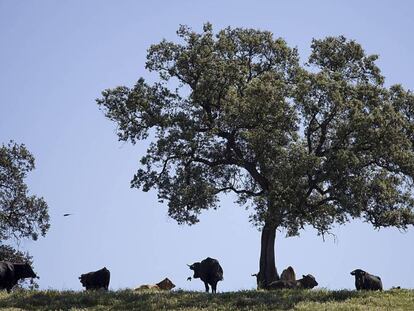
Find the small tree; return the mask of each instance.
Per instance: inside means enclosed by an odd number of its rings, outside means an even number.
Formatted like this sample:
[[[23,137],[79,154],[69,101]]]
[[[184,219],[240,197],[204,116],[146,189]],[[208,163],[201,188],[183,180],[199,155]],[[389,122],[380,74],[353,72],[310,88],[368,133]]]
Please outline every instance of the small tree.
[[[410,188],[414,174],[413,132],[414,96],[400,86],[384,87],[380,71],[375,64],[376,55],[367,56],[359,44],[341,37],[330,37],[312,42],[312,52],[307,64],[301,67],[296,49],[289,48],[283,39],[274,39],[272,33],[252,29],[226,28],[214,36],[210,24],[206,24],[202,33],[197,33],[182,25],[177,32],[181,42],[177,43],[165,41],[151,46],[148,52],[146,68],[159,73],[160,81],[149,86],[141,77],[133,88],[121,87],[105,90],[97,101],[109,119],[117,123],[119,140],[135,142],[150,138],[152,142],[141,162],[142,166],[134,176],[130,186],[148,191],[156,187],[160,201],[168,200],[168,214],[180,223],[195,224],[202,210],[218,207],[219,194],[233,192],[238,196],[237,203],[251,205],[251,221],[262,230],[258,286],[266,288],[271,282],[278,279],[274,250],[276,229],[285,229],[288,236],[298,235],[303,226],[311,225],[321,234],[327,234],[334,224],[342,224],[354,218],[362,218],[377,228],[392,226],[403,229],[414,223],[413,198]]]
[[[44,236],[49,228],[49,222],[48,207],[43,198],[28,195],[28,188],[24,181],[26,174],[35,168],[34,158],[23,144],[19,145],[11,141],[7,146],[3,144],[0,148],[0,240],[2,245],[0,245],[0,260],[16,262],[27,262],[32,264],[32,257],[27,253],[23,253],[6,244],[10,239],[19,240],[25,238],[29,238],[33,240],[37,240],[39,235]]]

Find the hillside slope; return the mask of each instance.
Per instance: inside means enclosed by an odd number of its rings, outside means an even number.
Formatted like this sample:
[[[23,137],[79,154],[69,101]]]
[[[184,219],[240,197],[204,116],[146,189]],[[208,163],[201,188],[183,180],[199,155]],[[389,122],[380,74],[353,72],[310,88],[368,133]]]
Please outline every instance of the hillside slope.
[[[311,290],[253,291],[246,291],[212,294],[185,291],[159,292],[150,291],[136,292],[129,290],[102,292],[46,291],[17,291],[10,294],[4,292],[0,293],[0,310],[7,310],[137,310],[247,310],[313,310],[317,311],[324,310],[370,310],[374,311],[391,310],[405,310],[410,311],[414,310],[414,290],[393,290],[381,292],[371,292]]]

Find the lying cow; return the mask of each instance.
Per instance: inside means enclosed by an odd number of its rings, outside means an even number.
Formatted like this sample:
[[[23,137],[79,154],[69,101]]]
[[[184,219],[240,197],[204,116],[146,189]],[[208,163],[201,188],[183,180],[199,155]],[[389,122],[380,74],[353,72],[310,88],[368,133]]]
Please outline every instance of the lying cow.
[[[190,269],[194,271],[193,278],[200,278],[204,283],[206,292],[209,292],[209,285],[211,285],[212,291],[214,293],[216,293],[216,288],[219,281],[223,280],[223,270],[218,261],[218,260],[208,257],[200,262],[193,263],[192,265],[188,265]],[[192,280],[189,277],[188,280]]]
[[[310,274],[306,275],[303,275],[301,279],[293,281],[293,280],[282,280],[275,281],[269,284],[268,288],[271,289],[311,289],[316,286],[318,285],[318,283],[315,278],[315,277]]]
[[[156,290],[163,290],[168,291],[174,288],[175,286],[176,285],[172,283],[172,281],[167,278],[166,278],[159,283],[153,284],[142,285],[134,289],[137,290],[153,289]]]
[[[294,270],[290,265],[289,267],[284,270],[283,271],[280,277],[280,280],[291,281],[296,281],[296,276]]]
[[[280,280],[287,281],[296,281],[296,276],[294,270],[290,265],[289,267],[284,270],[283,271],[280,277]],[[264,286],[263,282],[259,277],[259,273],[255,273],[255,274],[250,275],[256,277],[257,289],[269,288],[267,287],[269,286]],[[286,286],[289,286],[287,283]]]
[[[372,275],[367,272],[360,269],[356,269],[350,273],[351,275],[355,276],[355,286],[357,290],[378,290],[382,291],[383,288],[381,278],[378,276]]]
[[[103,289],[108,290],[108,288],[110,280],[110,271],[105,267],[101,269],[96,271],[83,274],[79,277],[80,281],[82,285],[86,290],[99,289]]]
[[[0,289],[6,289],[8,293],[17,283],[20,279],[29,278],[38,278],[32,269],[29,264],[25,263],[26,264],[18,263],[4,262],[0,262]]]

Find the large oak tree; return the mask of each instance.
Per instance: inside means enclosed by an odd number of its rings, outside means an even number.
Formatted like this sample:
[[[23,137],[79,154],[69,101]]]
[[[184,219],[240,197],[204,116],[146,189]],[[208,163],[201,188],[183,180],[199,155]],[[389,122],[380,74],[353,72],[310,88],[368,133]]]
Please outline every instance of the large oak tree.
[[[296,48],[290,48],[282,38],[275,39],[271,32],[252,29],[226,28],[214,35],[211,24],[206,24],[200,34],[183,25],[179,29],[177,42],[164,41],[149,47],[146,68],[159,74],[159,81],[150,85],[141,77],[133,88],[123,86],[105,90],[97,101],[107,117],[116,123],[119,140],[135,143],[147,139],[152,141],[130,185],[145,191],[155,188],[161,201],[168,201],[168,214],[180,223],[195,224],[201,211],[218,207],[220,194],[232,192],[236,194],[240,205],[249,205],[251,212],[251,220],[262,231],[258,286],[266,288],[269,283],[278,279],[274,251],[276,229],[285,229],[288,236],[297,235],[304,226],[311,225],[324,235],[336,224],[342,224],[354,218],[361,218],[377,228],[392,226],[403,229],[414,223],[413,196],[410,190],[414,174],[414,96],[398,85],[387,88],[375,62],[377,55],[366,55],[360,44],[342,37],[332,37],[312,41],[311,54],[307,63],[301,65]]]

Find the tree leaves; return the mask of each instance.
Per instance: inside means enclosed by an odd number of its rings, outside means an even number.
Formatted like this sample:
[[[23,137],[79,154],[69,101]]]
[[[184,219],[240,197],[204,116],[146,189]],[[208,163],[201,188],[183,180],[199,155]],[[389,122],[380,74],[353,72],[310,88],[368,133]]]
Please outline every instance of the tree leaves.
[[[328,232],[334,223],[344,223],[350,219],[361,217],[376,227],[393,226],[403,229],[414,222],[410,189],[414,172],[413,133],[414,96],[400,86],[383,87],[384,79],[375,63],[377,55],[367,55],[359,44],[344,37],[330,37],[312,42],[312,52],[306,65],[300,66],[297,51],[289,47],[283,39],[274,39],[272,32],[240,28],[226,28],[214,35],[212,25],[207,23],[200,34],[182,25],[177,32],[180,43],[164,41],[149,47],[146,68],[159,73],[160,81],[150,86],[141,77],[133,89],[122,87],[106,90],[97,101],[106,116],[117,124],[119,139],[133,142],[149,138],[152,142],[141,162],[143,166],[134,177],[131,186],[147,190],[157,188],[159,199],[168,201],[169,215],[181,223],[195,224],[202,210],[218,207],[220,193],[232,192],[238,197],[237,202],[252,207],[251,221],[260,227],[265,223],[272,223],[287,230],[288,235],[295,235],[306,225],[312,225],[322,234]]]
[[[28,188],[24,181],[26,174],[35,168],[34,158],[24,145],[17,144],[11,141],[8,145],[2,145],[0,148],[0,240],[6,240],[12,238],[30,238],[36,241],[39,235],[44,236],[49,228],[49,222],[48,207],[44,199],[28,194]]]

